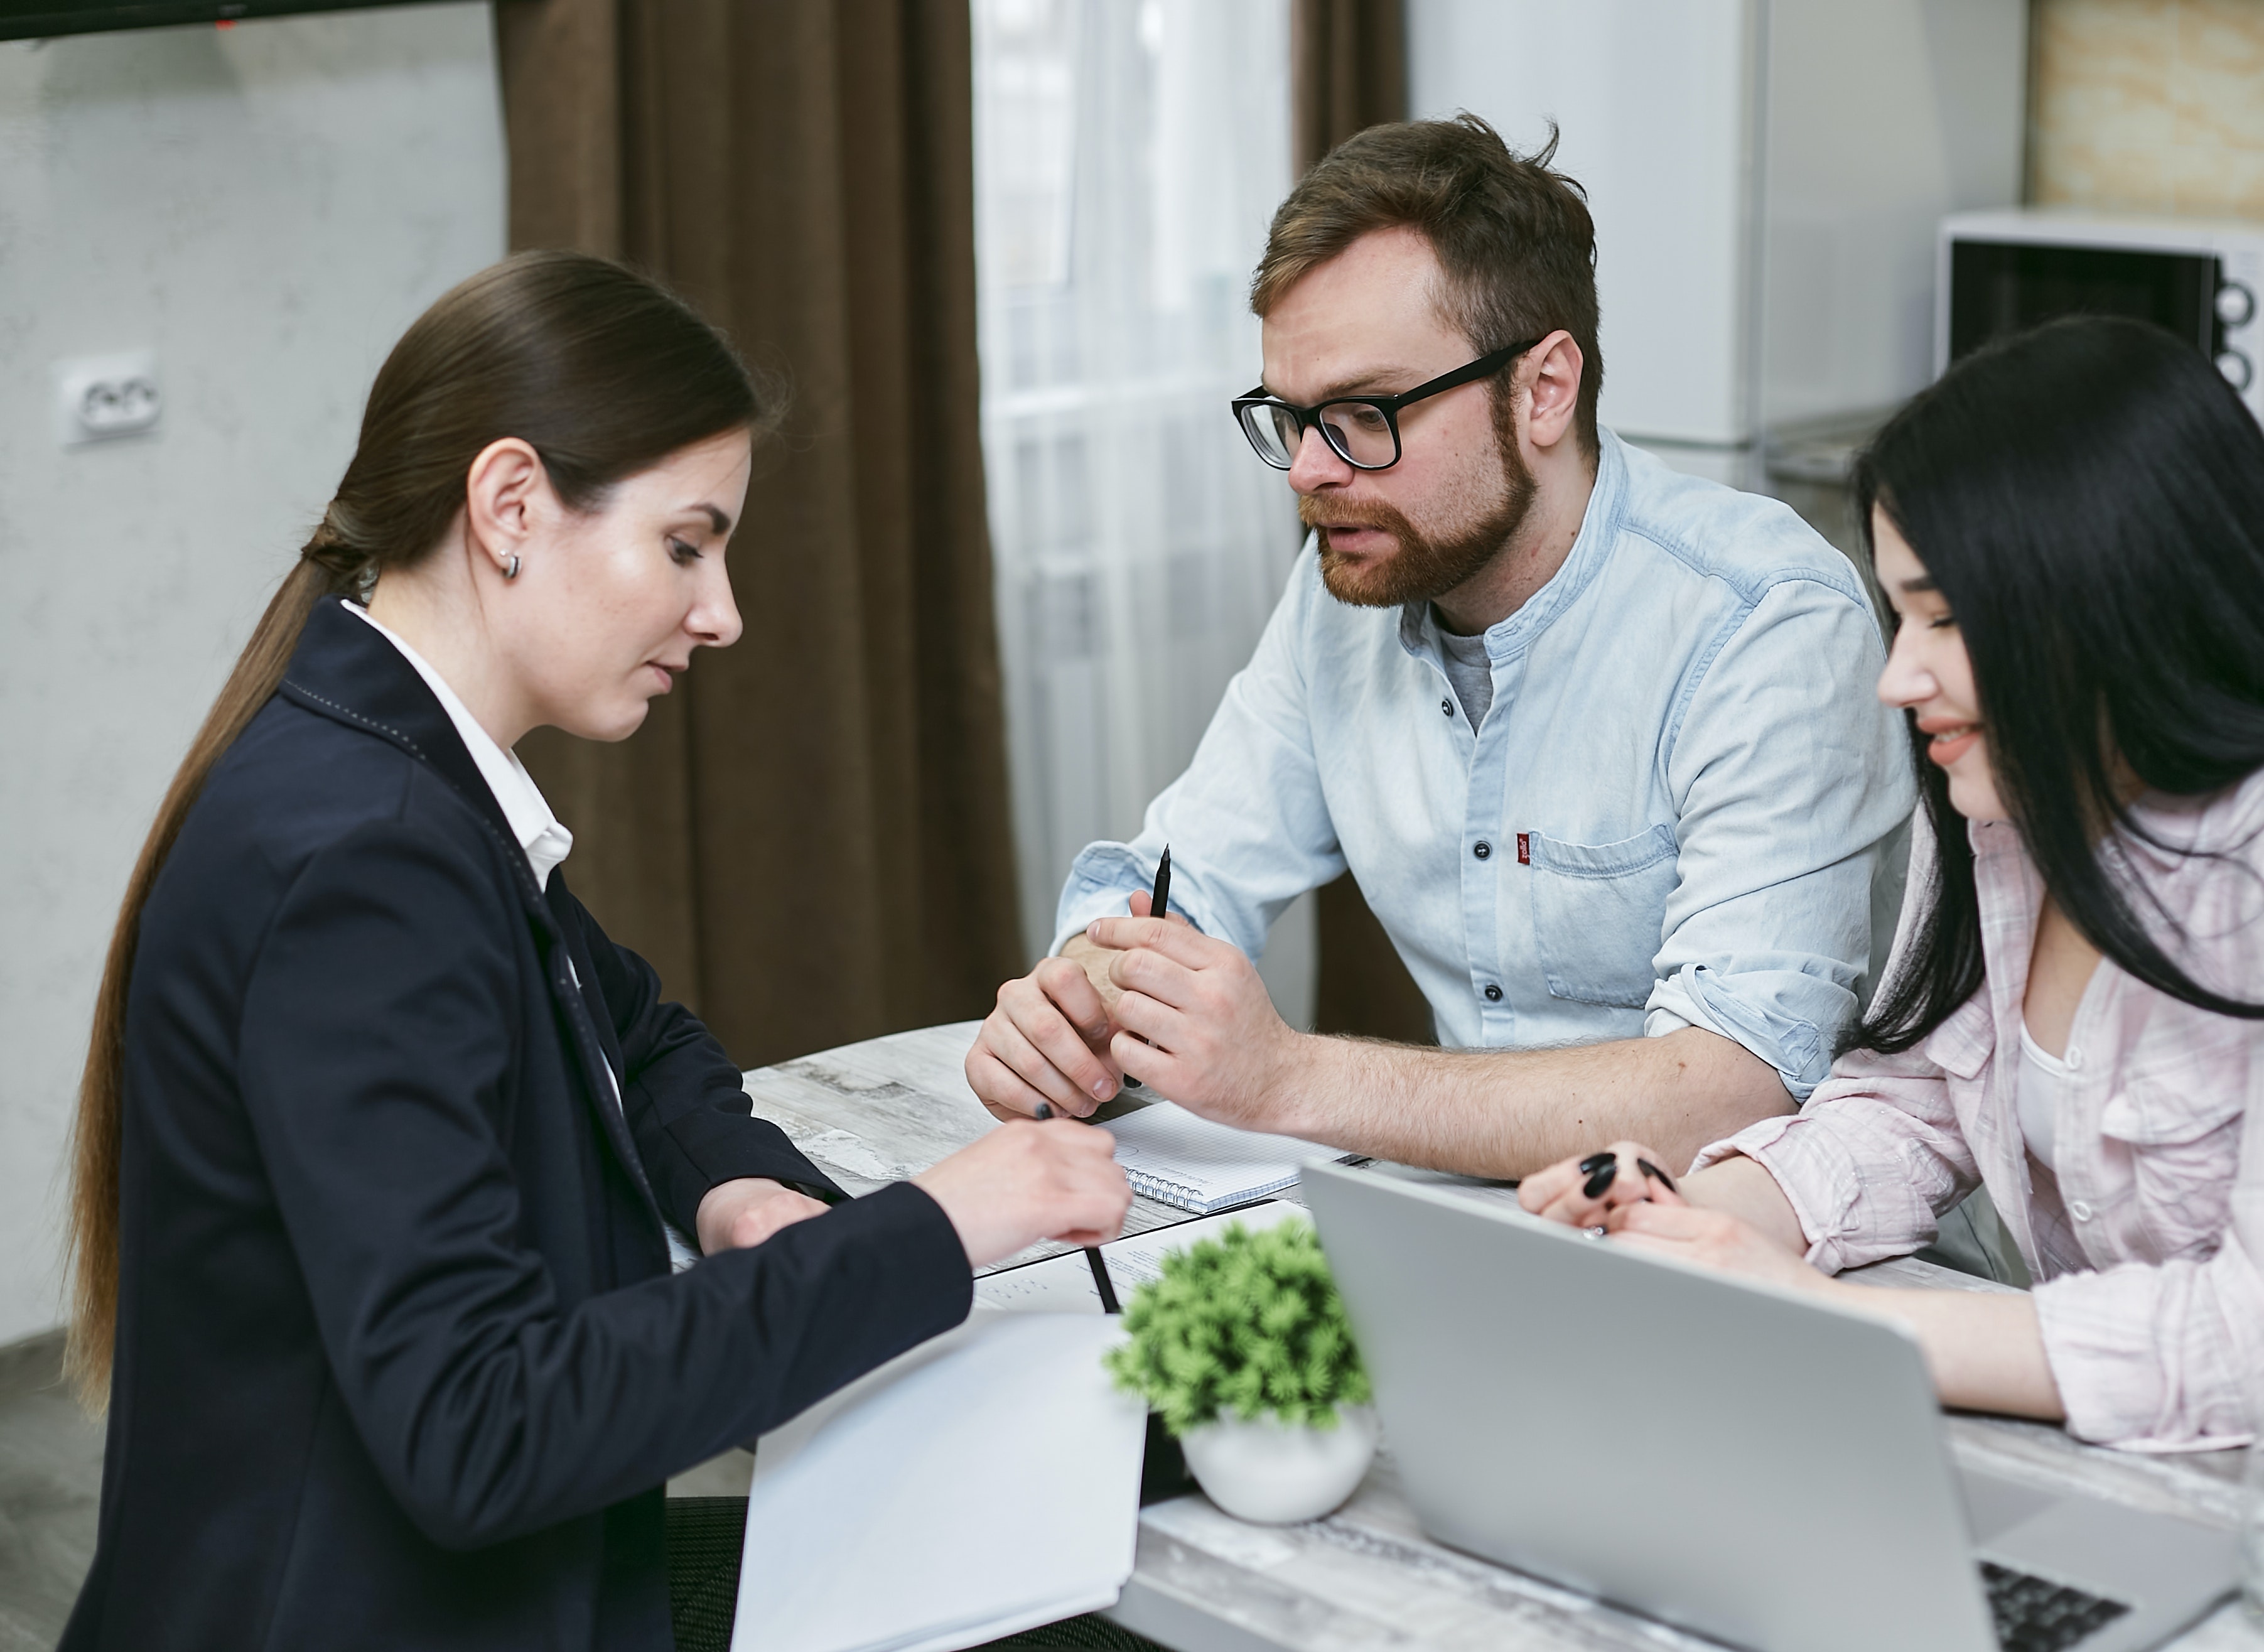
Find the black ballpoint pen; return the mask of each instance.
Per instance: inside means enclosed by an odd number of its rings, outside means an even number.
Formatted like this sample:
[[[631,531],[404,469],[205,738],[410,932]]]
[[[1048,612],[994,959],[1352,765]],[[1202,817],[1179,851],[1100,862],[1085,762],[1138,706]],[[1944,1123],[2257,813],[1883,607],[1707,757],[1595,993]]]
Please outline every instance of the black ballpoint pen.
[[[1099,1248],[1088,1246],[1084,1248],[1105,1314],[1118,1314],[1121,1310]],[[1034,1110],[1034,1117],[1042,1123],[1055,1116],[1050,1103],[1041,1101]]]
[[[1170,846],[1166,845],[1160,856],[1158,869],[1151,892],[1150,916],[1160,920],[1167,915],[1171,874]],[[1141,1088],[1141,1081],[1128,1073],[1123,1077],[1123,1085]]]

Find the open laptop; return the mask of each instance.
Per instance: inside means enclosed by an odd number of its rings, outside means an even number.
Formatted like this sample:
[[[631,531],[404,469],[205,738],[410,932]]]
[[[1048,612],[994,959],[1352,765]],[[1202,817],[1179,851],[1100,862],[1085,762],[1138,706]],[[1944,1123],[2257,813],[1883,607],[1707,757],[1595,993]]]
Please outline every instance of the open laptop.
[[[1898,1327],[1788,1292],[1634,1253],[1508,1208],[1370,1171],[1316,1162],[1303,1168],[1303,1187],[1359,1339],[1403,1487],[1426,1531],[1440,1542],[1761,1652],[2137,1652],[2170,1636],[2238,1585],[2238,1548],[2231,1534],[2079,1496],[2057,1495],[1956,1467],[1917,1342]]]

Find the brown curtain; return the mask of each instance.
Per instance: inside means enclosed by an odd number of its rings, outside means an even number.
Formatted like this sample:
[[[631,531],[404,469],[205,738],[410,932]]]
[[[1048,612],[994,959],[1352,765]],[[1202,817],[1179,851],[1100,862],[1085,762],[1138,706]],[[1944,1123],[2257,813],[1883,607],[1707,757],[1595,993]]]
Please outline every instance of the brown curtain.
[[[1408,119],[1404,0],[1291,0],[1291,84],[1293,159],[1301,175],[1339,142],[1368,126]]]
[[[762,451],[729,561],[747,630],[736,648],[703,656],[631,741],[599,747],[546,732],[523,755],[577,840],[568,875],[610,932],[654,961],[671,994],[693,1004],[740,1062],[754,1065],[895,1030],[985,1013],[998,982],[1021,968],[978,422],[969,17],[965,0],[499,0],[497,11],[509,140],[513,246],[572,246],[624,258],[672,285],[792,389],[784,438]]]
[[[1292,0],[1291,34],[1293,153],[1301,174],[1339,142],[1368,126],[1408,118],[1403,0]],[[1348,873],[1319,891],[1317,904],[1317,977],[1314,1008],[1316,1030],[1427,1044],[1433,1038],[1430,1008]]]

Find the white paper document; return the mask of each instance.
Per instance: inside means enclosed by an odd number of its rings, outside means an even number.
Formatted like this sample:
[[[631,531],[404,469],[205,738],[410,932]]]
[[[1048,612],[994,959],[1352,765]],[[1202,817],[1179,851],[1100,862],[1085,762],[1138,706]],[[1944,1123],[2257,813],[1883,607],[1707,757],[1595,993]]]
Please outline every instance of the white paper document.
[[[1002,1313],[979,1300],[966,1325],[909,1351],[759,1439],[751,1493],[732,1652],[949,1652],[1113,1604],[1133,1567],[1146,1408],[1114,1387],[1100,1359],[1121,1335],[1121,1321],[1072,1313]]]
[[[1116,1137],[1115,1158],[1136,1191],[1155,1200],[1204,1214],[1266,1197],[1297,1183],[1299,1164],[1305,1160],[1351,1157],[1300,1139],[1248,1132],[1207,1120],[1167,1100],[1112,1117],[1104,1125]]]
[[[1134,1289],[1159,1277],[1165,1254],[1221,1234],[1235,1222],[1255,1232],[1287,1219],[1310,1219],[1301,1206],[1279,1201],[1191,1220],[1119,1239],[1100,1248],[1119,1300],[1127,1301]],[[1080,1251],[1055,1255],[1041,1261],[979,1277],[974,1285],[978,1304],[1012,1312],[1044,1311],[1101,1314],[1104,1311],[1087,1258]]]

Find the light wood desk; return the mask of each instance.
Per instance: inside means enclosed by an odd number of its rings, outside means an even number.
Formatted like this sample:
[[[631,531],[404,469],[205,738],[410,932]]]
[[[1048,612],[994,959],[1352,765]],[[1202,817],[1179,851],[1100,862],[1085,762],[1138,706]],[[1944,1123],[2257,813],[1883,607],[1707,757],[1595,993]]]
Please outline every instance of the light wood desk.
[[[1228,1517],[1199,1496],[1153,1505],[1142,1512],[1136,1571],[1112,1617],[1183,1652],[1352,1652],[1355,1648],[1549,1648],[1552,1652],[1627,1652],[1713,1645],[1427,1540],[1398,1488],[1387,1448],[1351,1503],[1326,1519],[1288,1528],[1254,1526]],[[967,1022],[876,1039],[746,1073],[754,1113],[780,1124],[801,1148],[853,1194],[907,1176],[972,1140],[993,1124],[965,1085],[960,1066],[977,1025]],[[2239,1452],[2153,1458],[2082,1446],[2054,1426],[1955,1415],[1947,1426],[1957,1460],[2050,1489],[2073,1488],[2230,1528],[2237,1522],[2243,1457]],[[2264,1637],[2231,1602],[2171,1644],[2181,1652],[2264,1652]],[[1862,1270],[1862,1278],[1966,1289],[2001,1288],[1910,1259]],[[1126,1231],[1136,1232],[1187,1219],[1184,1212],[1136,1198]],[[1033,1260],[1069,1248],[1045,1244],[1012,1261]],[[1500,1189],[1471,1188],[1473,1197],[1502,1197]]]

